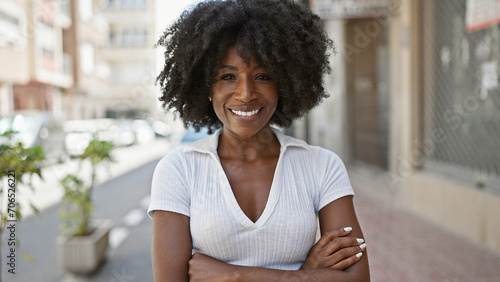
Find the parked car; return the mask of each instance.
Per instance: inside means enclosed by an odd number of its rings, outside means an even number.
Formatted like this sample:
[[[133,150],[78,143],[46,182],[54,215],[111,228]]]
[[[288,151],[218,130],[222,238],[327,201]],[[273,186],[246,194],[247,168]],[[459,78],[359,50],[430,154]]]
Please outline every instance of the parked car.
[[[17,111],[12,114],[1,118],[0,121],[0,134],[12,129],[15,132],[12,136],[12,142],[20,142],[26,147],[31,147],[39,145],[43,148],[45,152],[46,160],[50,162],[63,162],[68,156],[64,146],[65,136],[62,126],[62,122],[51,115],[50,112],[44,111]]]
[[[119,134],[119,128],[114,123],[113,119],[91,119],[87,120],[71,120],[63,122],[63,129],[66,134],[65,141],[65,146],[66,150],[70,156],[75,157],[82,154],[90,141],[93,139],[94,135],[100,140],[108,141],[114,143],[114,142]]]
[[[200,128],[200,132],[196,132],[195,128],[191,127],[189,127],[185,132],[182,138],[179,146],[182,147],[189,144],[193,143],[196,141],[209,137],[211,134],[208,133],[208,128],[204,127]]]
[[[118,130],[117,134],[114,135],[113,143],[117,146],[128,146],[132,145],[136,143],[136,136],[132,125],[132,121],[128,119],[121,119],[119,120],[115,120],[114,123]]]
[[[172,127],[168,124],[164,122],[157,120],[159,121],[155,121],[152,125],[152,128],[154,132],[157,137],[169,137],[172,133]]]
[[[151,125],[145,120],[139,119],[137,119],[132,121],[132,128],[134,132],[135,136],[135,140],[137,144],[147,143],[154,140],[156,138],[156,134]]]

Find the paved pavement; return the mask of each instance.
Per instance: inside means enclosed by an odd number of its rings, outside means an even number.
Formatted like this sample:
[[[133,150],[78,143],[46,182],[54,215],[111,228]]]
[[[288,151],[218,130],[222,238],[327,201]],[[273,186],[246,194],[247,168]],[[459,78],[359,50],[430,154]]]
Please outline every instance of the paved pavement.
[[[500,256],[481,247],[401,210],[391,203],[391,192],[384,187],[384,182],[375,182],[372,175],[368,175],[355,167],[348,169],[356,192],[355,203],[357,214],[365,234],[372,281],[428,281],[451,282],[474,281],[500,281]],[[108,252],[106,264],[92,277],[76,277],[65,273],[60,280],[46,280],[41,272],[39,281],[62,282],[104,281],[109,282],[152,281],[150,252],[151,220],[145,216],[145,210],[150,197],[146,194],[128,195],[136,198],[137,204],[119,219],[115,220],[116,227],[112,235],[112,246]],[[126,172],[147,164],[146,170],[151,170],[156,160],[163,155],[168,148],[158,143],[150,146],[124,149],[119,155],[121,168],[116,168],[111,174],[115,177],[122,176],[124,182],[132,183]],[[54,261],[40,271],[45,272],[57,270],[58,264]],[[50,212],[54,203],[46,200],[44,204],[45,210],[42,214]],[[53,238],[41,239],[35,243],[43,253],[44,244],[43,240],[53,240]],[[4,265],[3,277],[7,278]],[[110,188],[109,193],[117,193]],[[34,217],[29,221],[36,222]],[[28,262],[25,267],[30,267]]]
[[[467,240],[450,233],[399,208],[392,203],[391,192],[386,186],[379,173],[368,173],[355,167],[348,170],[356,193],[354,201],[358,217],[364,232],[366,241],[372,281],[409,281],[461,282],[470,281],[500,281],[500,255]]]
[[[401,210],[391,203],[390,190],[383,191],[383,183],[378,183],[377,195],[370,191],[375,183],[371,177],[367,180],[363,173],[357,173],[356,169],[350,170],[353,186],[356,191],[355,204],[358,216],[364,230],[370,264],[372,281],[380,282],[393,281],[419,281],[453,282],[476,281],[500,281],[500,256],[457,236]],[[151,222],[148,218],[141,223],[141,232],[129,240],[133,240],[138,246],[130,255],[138,258],[134,266],[120,267],[119,262],[114,262],[113,256],[118,256],[119,249],[113,252],[108,259],[109,263],[98,276],[84,279],[80,278],[60,282],[109,281],[149,281],[151,265],[146,265],[142,268],[138,267],[141,262],[148,261],[150,239],[145,237],[150,234]]]
[[[115,149],[112,154],[116,162],[100,171],[100,184],[94,191],[96,218],[104,218],[111,219],[116,227],[112,231],[110,239],[111,246],[108,251],[108,261],[101,271],[87,281],[93,281],[101,276],[103,279],[96,281],[151,281],[151,264],[149,252],[150,248],[150,225],[146,219],[146,208],[149,203],[149,195],[151,176],[157,161],[171,150],[171,144],[164,139],[158,139],[150,143]],[[8,232],[3,232],[1,256],[2,260],[2,281],[18,281],[23,282],[32,281],[51,282],[80,280],[64,272],[57,262],[55,242],[60,229],[59,210],[63,190],[58,182],[65,173],[88,169],[79,167],[77,160],[71,160],[65,163],[43,168],[42,173],[44,177],[44,182],[35,179],[34,183],[35,191],[21,187],[17,191],[16,200],[24,205],[24,219],[17,223],[14,235],[17,241],[16,246],[16,265],[15,275],[7,272],[9,268],[6,264],[8,252],[7,246]],[[128,278],[123,271],[135,271],[135,269],[144,269],[144,275],[134,276],[134,280],[123,280]],[[26,208],[26,204],[31,202],[41,210],[40,214],[36,216]],[[132,260],[138,260],[147,267],[133,268]]]

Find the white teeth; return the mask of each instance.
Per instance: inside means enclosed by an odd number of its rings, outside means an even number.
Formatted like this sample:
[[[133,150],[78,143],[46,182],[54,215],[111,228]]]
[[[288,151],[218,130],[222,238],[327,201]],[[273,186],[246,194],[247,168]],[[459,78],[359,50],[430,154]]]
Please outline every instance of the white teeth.
[[[243,111],[239,111],[231,110],[234,114],[241,116],[251,116],[257,114],[259,111],[259,109],[256,110],[247,112]]]

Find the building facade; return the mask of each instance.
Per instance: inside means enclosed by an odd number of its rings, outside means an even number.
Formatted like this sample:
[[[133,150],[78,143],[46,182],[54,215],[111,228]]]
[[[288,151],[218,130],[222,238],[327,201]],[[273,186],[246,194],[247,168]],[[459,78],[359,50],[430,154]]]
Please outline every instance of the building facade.
[[[28,46],[27,29],[26,24],[28,19],[26,13],[26,1],[18,0],[16,1],[4,1],[0,2],[0,60],[2,63],[0,70],[0,116],[4,116],[9,114],[14,111],[14,107],[13,84],[23,84],[29,82]]]
[[[329,148],[338,153],[353,171],[365,171],[354,175],[378,176],[380,182],[367,182],[373,192],[380,194],[389,193],[394,201],[403,208],[492,250],[500,253],[500,229],[496,215],[500,214],[500,91],[498,71],[500,67],[500,9],[498,1],[459,0],[455,1],[412,1],[398,0],[384,1],[310,0],[310,6],[323,18],[325,29],[337,45],[337,54],[332,57],[333,74],[325,80],[331,97],[295,127],[298,134],[308,138],[309,142]]]
[[[20,0],[3,1],[0,5],[0,55],[2,59],[2,68],[0,72],[1,110],[2,115],[6,115],[15,110],[41,110],[50,111],[57,116],[61,116],[63,90],[72,86],[73,80],[69,67],[72,62],[72,58],[63,52],[63,31],[72,25],[72,20],[65,5],[61,5],[58,1],[32,0],[20,1]]]
[[[109,30],[106,47],[102,51],[103,58],[109,62],[110,70],[109,87],[104,90],[106,94],[101,102],[104,111],[104,116],[112,118],[143,118],[149,114],[158,111],[158,94],[155,85],[156,72],[155,53],[155,7],[154,0],[109,0],[101,2],[100,9],[109,24]]]
[[[74,85],[65,92],[64,101],[65,119],[76,119],[99,118],[104,116],[105,109],[100,100],[107,95],[103,90],[107,88],[110,75],[110,68],[108,63],[102,56],[102,50],[107,44],[107,39],[109,30],[109,26],[105,18],[100,14],[99,5],[95,4],[97,2],[90,0],[80,0],[76,1],[67,1],[72,4],[69,8],[71,12],[71,16],[74,22],[72,26],[64,31],[64,50],[73,58],[73,62],[71,70],[74,78]]]

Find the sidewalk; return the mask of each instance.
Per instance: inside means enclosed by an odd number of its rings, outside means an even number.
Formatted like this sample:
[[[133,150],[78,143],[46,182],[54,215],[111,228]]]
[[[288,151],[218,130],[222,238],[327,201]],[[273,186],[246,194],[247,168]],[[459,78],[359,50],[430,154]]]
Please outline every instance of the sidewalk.
[[[104,278],[98,281],[149,281],[151,276],[150,246],[151,224],[146,218],[146,209],[149,203],[149,196],[151,176],[157,161],[172,149],[172,145],[167,139],[159,138],[151,142],[113,149],[112,156],[115,162],[107,168],[100,170],[100,183],[94,191],[95,217],[111,219],[115,227],[110,235],[110,245],[106,267],[96,277],[90,277],[88,281]],[[56,251],[56,238],[60,229],[60,203],[63,192],[59,181],[66,173],[75,172],[79,169],[87,169],[80,167],[77,160],[73,159],[61,164],[52,165],[42,169],[44,181],[34,178],[33,184],[36,190],[26,189],[19,189],[18,201],[26,206],[31,202],[40,210],[40,214],[35,216],[27,207],[23,212],[24,218],[16,226],[15,236],[18,241],[16,245],[17,258],[15,274],[7,272],[6,258],[8,251],[6,242],[8,235],[5,231],[2,238],[2,281],[39,281],[44,282],[73,281],[72,276],[66,272],[58,265]],[[138,279],[132,280],[124,274],[129,271]],[[135,264],[138,259],[141,263],[136,269],[128,266]],[[23,255],[27,255],[33,259],[23,259]],[[128,246],[122,244],[126,239]],[[122,253],[129,250],[133,253]],[[140,249],[134,251],[135,246]],[[142,272],[135,272],[139,268]]]
[[[487,250],[464,239],[451,234],[396,207],[391,201],[391,191],[383,187],[384,183],[372,175],[360,172],[354,168],[349,171],[356,194],[354,200],[358,217],[362,226],[368,246],[367,250],[370,264],[371,281],[378,282],[410,282],[414,281],[423,282],[431,282],[500,281],[500,256],[492,253]],[[150,262],[150,238],[151,220],[144,220],[140,225],[141,234],[129,239],[128,243],[134,242],[135,248],[131,253],[136,260],[127,262],[120,261],[125,254],[119,254],[124,250],[119,248],[109,254],[107,264],[96,276],[85,278],[81,277],[61,280],[61,282],[118,281],[148,281],[151,276],[151,266],[144,263]]]
[[[348,169],[355,192],[354,203],[368,245],[367,249],[372,281],[378,282],[395,281],[428,281],[451,282],[474,281],[500,281],[500,256],[466,240],[449,233],[398,208],[392,202],[393,194],[384,185],[376,173],[367,173],[350,166]],[[91,281],[150,281],[152,277],[150,255],[151,231],[151,220],[144,217],[136,226],[127,229],[130,233],[126,240],[118,248],[111,248],[107,256],[107,262],[96,275],[89,277],[77,277],[67,274],[59,280],[40,279],[39,281],[84,282]],[[154,143],[117,149],[116,153],[117,163],[110,172],[114,178],[161,156],[171,148],[161,140]],[[43,258],[34,264],[20,260],[20,272],[31,271],[41,271],[42,262],[46,260],[52,266],[46,266],[43,271],[52,271],[61,272],[56,264],[53,243],[55,234],[43,236],[20,230],[19,234],[27,237],[38,236],[36,243],[20,239],[28,250],[31,243],[39,247]],[[44,209],[44,217],[29,219],[37,224],[34,230],[51,229],[42,221],[49,218],[47,211],[56,215],[56,211],[51,206],[61,199],[57,194],[58,185],[46,183],[42,190],[44,194],[34,194],[32,198],[38,200]],[[137,207],[133,207],[132,212],[138,208],[145,214],[147,198],[137,198]],[[115,220],[117,229],[129,225],[120,219]],[[56,181],[51,178],[46,178],[47,182]],[[53,233],[57,232],[57,228],[52,228]],[[55,167],[53,174],[59,173]],[[43,199],[48,194],[52,196]]]
[[[354,199],[357,214],[367,242],[367,249],[370,266],[371,280],[376,282],[387,281],[429,281],[452,282],[475,281],[500,281],[500,256],[463,238],[458,237],[395,206],[391,201],[391,193],[385,186],[382,180],[374,174],[364,173],[355,168],[348,169],[356,195]]]

